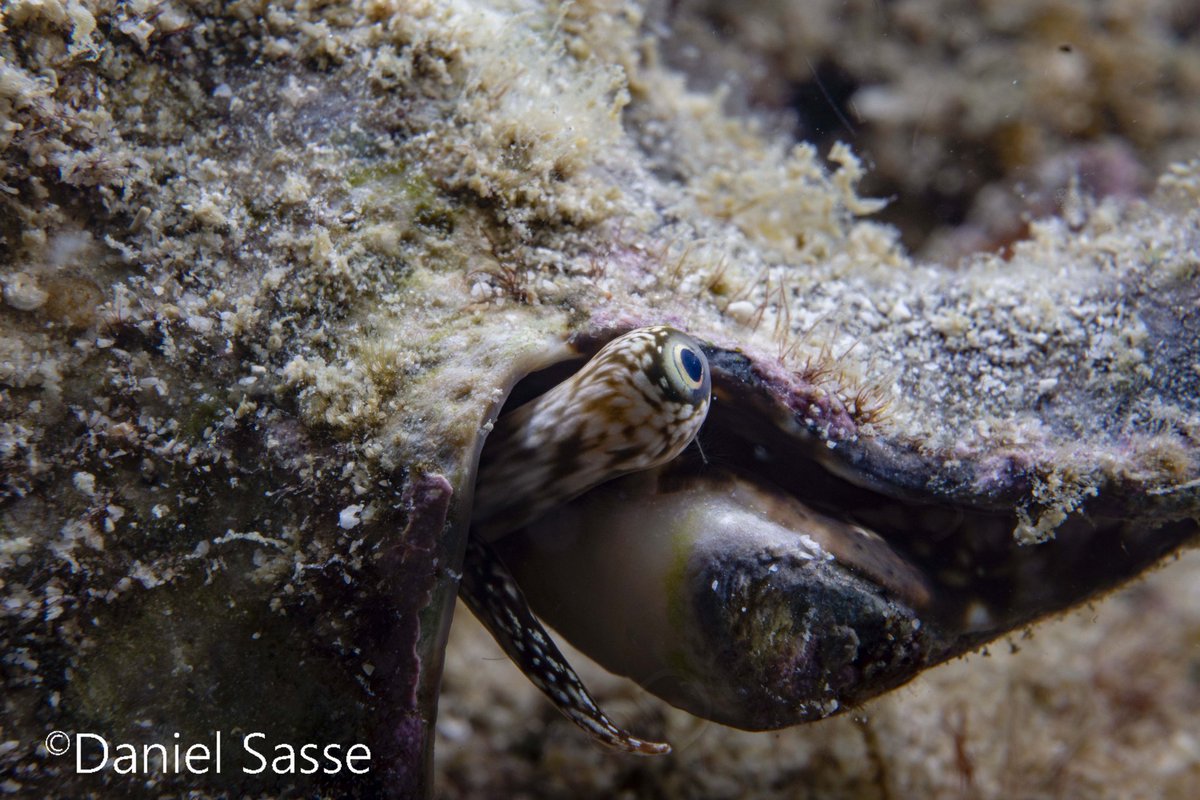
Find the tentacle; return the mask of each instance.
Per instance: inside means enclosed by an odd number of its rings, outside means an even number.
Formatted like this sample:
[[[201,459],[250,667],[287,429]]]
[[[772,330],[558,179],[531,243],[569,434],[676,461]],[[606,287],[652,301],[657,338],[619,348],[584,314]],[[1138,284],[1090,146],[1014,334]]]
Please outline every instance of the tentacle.
[[[644,740],[633,736],[616,725],[603,713],[545,630],[529,609],[524,596],[511,574],[487,544],[473,537],[469,540],[459,594],[508,655],[565,716],[603,745],[626,752],[643,755],[658,755],[670,753],[669,744]]]

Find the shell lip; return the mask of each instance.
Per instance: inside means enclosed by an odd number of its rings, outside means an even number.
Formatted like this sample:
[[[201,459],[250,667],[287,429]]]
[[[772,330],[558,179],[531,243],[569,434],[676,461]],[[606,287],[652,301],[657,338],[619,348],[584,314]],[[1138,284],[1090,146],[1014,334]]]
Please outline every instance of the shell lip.
[[[855,434],[834,416],[814,420],[803,387],[781,385],[744,354],[712,347],[706,351],[711,366],[715,400],[699,439],[702,450],[715,460],[734,465],[825,514],[860,525],[878,535],[926,574],[937,596],[923,616],[962,644],[952,651],[969,650],[982,640],[1073,605],[1124,581],[1185,544],[1196,540],[1198,533],[1196,494],[1185,489],[1158,497],[1145,485],[1108,485],[1063,514],[1051,534],[1036,542],[1020,535],[1043,513],[1055,512],[1034,503],[1034,466],[1004,452],[980,461],[955,460],[901,441]]]
[[[965,456],[904,438],[862,434],[854,420],[833,405],[820,403],[820,387],[804,385],[802,381],[784,382],[744,353],[708,345],[705,349],[713,374],[714,408],[734,406],[747,412],[729,423],[744,438],[770,442],[782,437],[795,445],[794,458],[812,460],[834,476],[876,493],[906,502],[948,504],[980,512],[1008,512],[1029,502],[1041,473],[1055,468],[1053,449],[1046,446],[1044,454],[1027,448],[997,446],[992,452]],[[1088,511],[1108,518],[1170,521],[1196,516],[1200,505],[1200,479],[1164,486],[1161,477],[1148,474],[1106,478],[1087,503]]]

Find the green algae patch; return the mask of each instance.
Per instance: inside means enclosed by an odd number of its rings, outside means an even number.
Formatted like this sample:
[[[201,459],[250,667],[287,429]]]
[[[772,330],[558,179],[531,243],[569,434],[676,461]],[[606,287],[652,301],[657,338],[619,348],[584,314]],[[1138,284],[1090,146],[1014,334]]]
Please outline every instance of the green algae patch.
[[[427,175],[406,165],[402,160],[388,163],[374,164],[353,168],[347,175],[346,182],[353,189],[371,191],[373,203],[378,206],[390,206],[392,212],[411,219],[414,223],[431,229],[443,235],[454,233],[455,217],[453,206]]]

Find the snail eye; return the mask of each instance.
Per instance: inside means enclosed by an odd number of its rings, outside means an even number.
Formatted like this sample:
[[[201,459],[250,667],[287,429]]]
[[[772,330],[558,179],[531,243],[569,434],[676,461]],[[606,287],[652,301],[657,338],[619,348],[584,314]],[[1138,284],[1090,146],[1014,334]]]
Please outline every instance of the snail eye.
[[[709,390],[707,360],[691,338],[676,334],[664,350],[669,359],[664,369],[681,400],[690,403],[695,403],[701,400],[707,401]]]
[[[678,358],[684,372],[697,386],[700,384],[703,374],[703,366],[695,351],[688,347],[680,347],[678,351]]]

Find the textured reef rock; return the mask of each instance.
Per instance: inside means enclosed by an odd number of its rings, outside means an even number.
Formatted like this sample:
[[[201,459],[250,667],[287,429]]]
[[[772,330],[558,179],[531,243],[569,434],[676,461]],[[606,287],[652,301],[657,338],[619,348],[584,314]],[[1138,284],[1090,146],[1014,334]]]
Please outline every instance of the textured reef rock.
[[[667,321],[752,362],[758,377],[832,454],[887,446],[931,492],[993,494],[1017,515],[1013,541],[1041,542],[1090,502],[1124,518],[1187,521],[1200,509],[1200,260],[1200,163],[1177,160],[1196,151],[1194,56],[1180,56],[1170,148],[1144,157],[1162,175],[1144,200],[1069,183],[1052,215],[1030,221],[1020,235],[948,267],[915,261],[857,188],[866,171],[849,147],[796,144],[775,118],[724,106],[722,94],[658,53],[668,10],[620,2],[129,3],[16,0],[0,11],[0,576],[5,790],[59,796],[126,791],[133,779],[111,773],[80,775],[41,745],[49,730],[93,731],[120,742],[192,742],[262,730],[270,742],[369,742],[374,757],[369,775],[245,774],[233,763],[220,776],[152,772],[137,779],[154,791],[283,795],[314,787],[348,797],[429,792],[432,724],[475,460],[489,420],[519,377],[594,344],[635,325]],[[906,88],[859,97],[874,115],[912,107]],[[1193,766],[1196,734],[1176,729],[1173,744]],[[1001,17],[1012,30],[1035,24],[1012,10]]]

